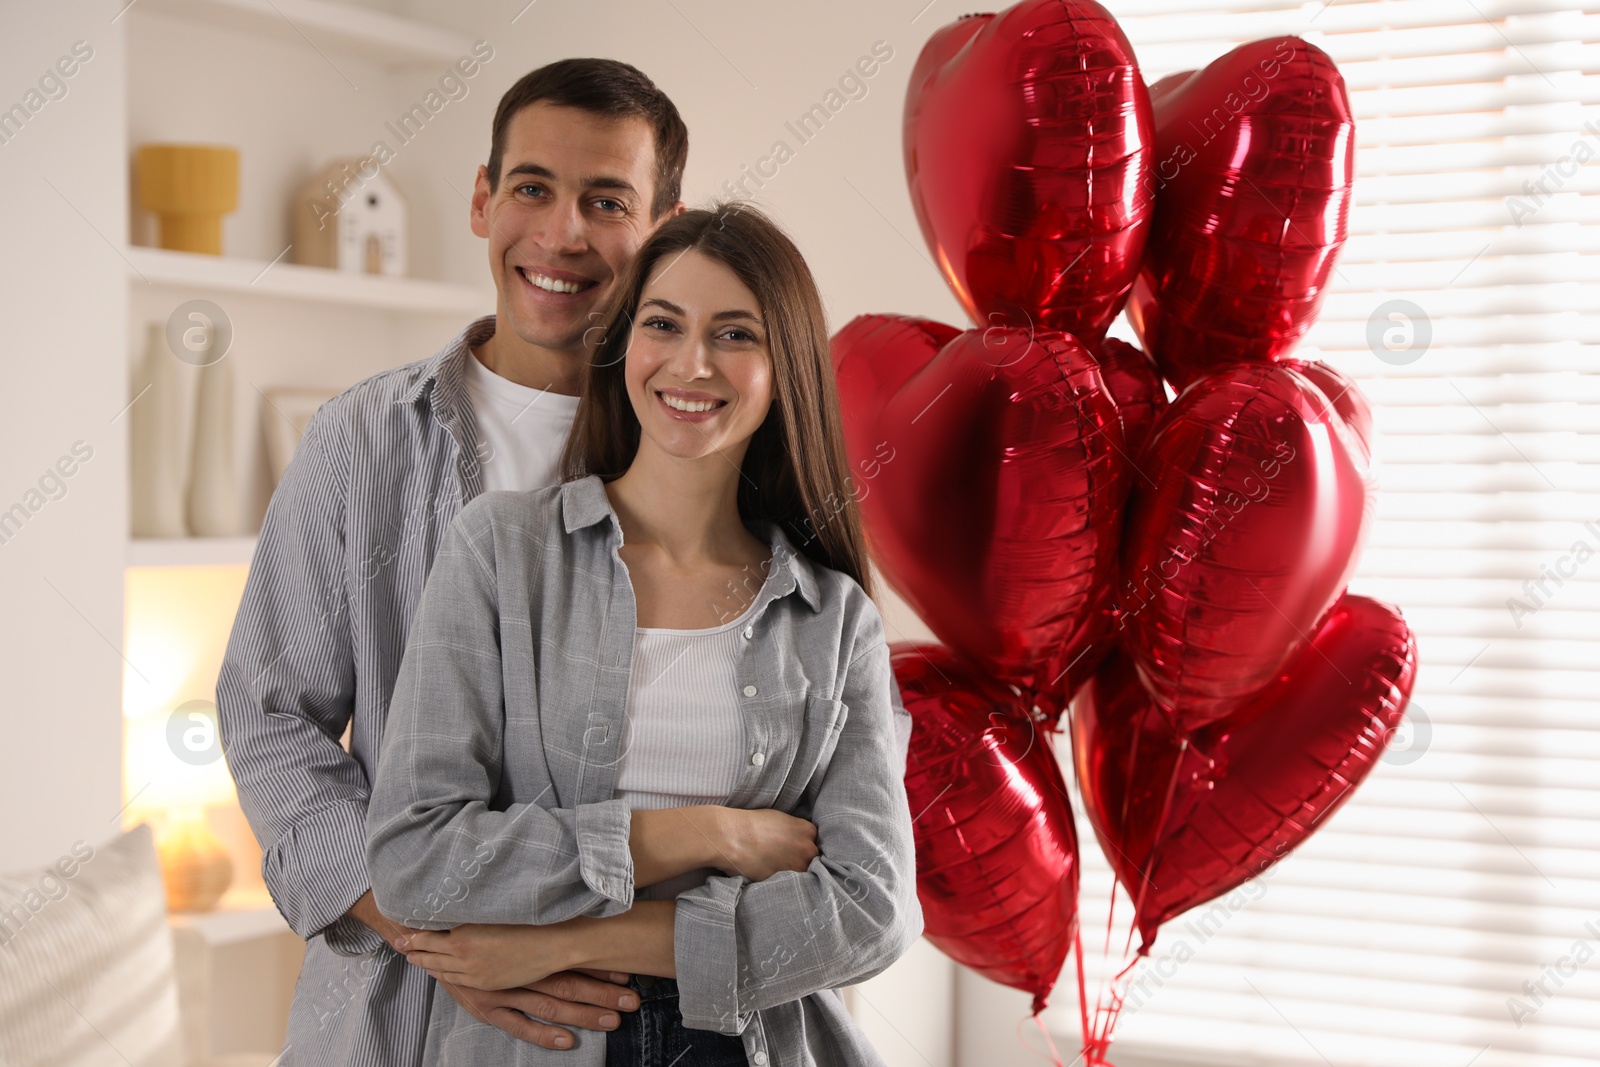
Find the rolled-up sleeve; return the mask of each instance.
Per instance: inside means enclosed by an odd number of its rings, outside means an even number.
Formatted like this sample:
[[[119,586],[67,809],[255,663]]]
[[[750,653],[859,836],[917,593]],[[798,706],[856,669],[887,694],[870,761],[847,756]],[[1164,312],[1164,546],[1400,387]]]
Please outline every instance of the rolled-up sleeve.
[[[677,897],[674,942],[681,1011],[686,1027],[739,1034],[755,1011],[870,978],[899,958],[922,933],[922,917],[916,894],[912,829],[903,779],[904,756],[895,719],[897,693],[881,619],[869,601],[859,614],[840,694],[847,717],[811,808],[820,853],[804,872],[782,871],[758,883],[734,876],[717,876]]]
[[[505,709],[490,500],[480,496],[463,508],[443,537],[415,616],[390,705],[383,752],[367,815],[367,861],[377,905],[390,918],[421,928],[441,928],[467,923],[547,924],[580,915],[603,917],[620,913],[632,906],[634,886],[629,837],[632,811],[624,801],[614,800],[568,808],[549,806],[550,796],[492,807],[502,774]]]
[[[262,878],[290,927],[304,939],[323,934],[334,951],[352,955],[372,952],[384,944],[379,935],[344,914],[368,888],[364,854],[364,825],[369,784],[362,766],[338,742],[353,713],[356,683],[343,569],[349,450],[340,431],[337,401],[319,407],[271,500],[218,677],[216,695],[221,740],[243,809],[263,849]]]

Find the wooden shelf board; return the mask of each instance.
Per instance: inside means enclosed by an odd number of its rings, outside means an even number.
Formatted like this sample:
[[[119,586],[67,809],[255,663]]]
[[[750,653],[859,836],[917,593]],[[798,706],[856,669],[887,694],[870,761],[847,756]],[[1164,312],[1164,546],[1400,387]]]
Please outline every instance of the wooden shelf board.
[[[471,54],[472,42],[468,37],[436,26],[361,7],[318,0],[141,0],[132,12],[171,14],[247,34],[356,54],[388,66],[428,63],[453,64],[459,57]]]
[[[131,285],[148,284],[324,302],[405,312],[468,315],[486,314],[494,310],[495,298],[491,290],[431,280],[376,276],[280,262],[273,263],[133,246],[123,249],[132,266]]]
[[[126,567],[168,567],[191,566],[249,565],[253,556],[257,538],[253,537],[213,538],[202,537],[165,539],[130,538],[127,544]]]

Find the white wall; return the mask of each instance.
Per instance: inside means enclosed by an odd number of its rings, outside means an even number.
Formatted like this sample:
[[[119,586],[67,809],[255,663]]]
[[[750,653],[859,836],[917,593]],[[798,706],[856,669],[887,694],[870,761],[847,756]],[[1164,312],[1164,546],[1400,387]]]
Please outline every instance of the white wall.
[[[64,81],[67,95],[44,103],[0,148],[0,425],[0,511],[28,500],[43,474],[80,440],[93,455],[65,480],[65,495],[32,497],[38,508],[0,551],[0,869],[52,861],[81,839],[97,844],[116,832],[120,808],[123,532],[126,526],[126,417],[116,418],[127,401],[123,332],[128,270],[118,251],[126,230],[126,209],[119,193],[126,159],[120,33],[110,22],[119,4],[63,0],[49,4],[6,3],[0,10],[0,108],[18,103],[77,41],[85,41],[93,56]]]

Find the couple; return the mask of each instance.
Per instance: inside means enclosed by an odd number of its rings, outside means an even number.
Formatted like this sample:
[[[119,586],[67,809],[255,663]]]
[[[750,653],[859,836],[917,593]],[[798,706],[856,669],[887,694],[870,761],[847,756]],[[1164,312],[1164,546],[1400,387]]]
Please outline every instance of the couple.
[[[871,590],[860,515],[853,499],[820,296],[799,251],[774,224],[749,207],[687,212],[678,198],[688,136],[672,102],[633,66],[580,58],[529,73],[501,99],[472,200],[471,228],[487,240],[498,305],[435,356],[356,384],[318,410],[270,504],[218,682],[218,705],[227,760],[264,853],[263,876],[286,920],[308,942],[282,1064],[399,1067],[421,1064],[803,1065],[880,1062],[834,991],[884,970],[921,934],[903,775],[908,729]]]

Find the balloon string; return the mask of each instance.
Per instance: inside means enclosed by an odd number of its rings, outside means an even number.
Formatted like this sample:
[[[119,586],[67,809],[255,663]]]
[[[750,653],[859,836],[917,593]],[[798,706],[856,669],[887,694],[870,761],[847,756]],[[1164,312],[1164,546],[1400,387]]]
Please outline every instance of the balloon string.
[[[1094,1036],[1093,1047],[1104,1050],[1105,1044],[1101,1039],[1105,1028],[1103,1021],[1110,1009],[1106,1002],[1107,988],[1103,985],[1097,990],[1091,1030]],[[1102,948],[1102,962],[1109,962],[1111,953],[1112,936],[1117,895],[1115,878],[1113,879],[1109,895],[1108,909],[1105,936]],[[1125,946],[1123,952],[1125,957],[1127,950]]]
[[[1145,863],[1153,865],[1167,839],[1166,828],[1186,755],[1189,748],[1189,738],[1185,736],[1181,739],[1174,761],[1172,773],[1163,798],[1162,807],[1156,824],[1163,832],[1153,841]],[[1139,926],[1147,891],[1152,884],[1148,871],[1140,870],[1140,885],[1138,894],[1134,899],[1134,914],[1124,951],[1125,957],[1131,944],[1135,928]],[[1156,714],[1154,703],[1146,703],[1143,715]],[[1140,949],[1141,956],[1148,951],[1149,943],[1142,940]],[[1131,765],[1129,782],[1133,781]],[[1141,727],[1140,736],[1145,731]]]
[[[1075,932],[1074,947],[1079,990],[1081,1049],[1078,1059],[1087,1067],[1115,1067],[1107,1057],[1116,1016],[1120,1011],[1122,998],[1119,990],[1103,987],[1097,991],[1096,1003],[1092,1018],[1088,1006],[1086,992],[1087,984],[1083,960],[1081,936]],[[1131,965],[1118,975],[1119,979],[1131,969]],[[1109,991],[1111,1003],[1105,1003]]]
[[[1065,1067],[1058,1051],[1040,1014],[1036,1012],[1031,1016],[1044,1038],[1049,1055],[1052,1067]],[[1037,1051],[1028,1046],[1024,1045],[1031,1051]]]
[[[1141,870],[1138,896],[1131,895],[1133,908],[1121,958],[1128,962],[1098,990],[1092,1039],[1086,1040],[1084,1050],[1086,1067],[1111,1067],[1104,1056],[1109,1051],[1126,997],[1128,979],[1148,949],[1148,943],[1142,943],[1138,957],[1128,961],[1134,934],[1138,928],[1146,895],[1152,884],[1148,872]],[[1189,748],[1189,740],[1186,736],[1180,743],[1174,762],[1172,774],[1164,794],[1157,826],[1165,828],[1172,808],[1185,757]],[[1147,862],[1153,863],[1168,835],[1164,833],[1152,843]],[[1131,754],[1128,780],[1132,781],[1138,755],[1137,751]],[[1112,921],[1108,914],[1106,961],[1110,959],[1109,943]],[[1116,888],[1114,881],[1108,911],[1115,908]],[[1156,713],[1152,705],[1143,710],[1146,715]]]
[[[1086,981],[1083,958],[1081,930],[1075,928],[1073,953],[1076,964],[1076,968],[1080,1014],[1080,1042],[1082,1050],[1080,1058],[1087,1057],[1093,1045],[1086,993]],[[1096,1013],[1099,1007],[1097,994]]]
[[[1121,983],[1138,961],[1128,962],[1128,947],[1131,943],[1132,929],[1137,916],[1130,916],[1130,931],[1121,954],[1121,970],[1104,984],[1097,993],[1097,1001],[1090,1062],[1097,1064],[1110,1064],[1106,1057],[1112,1043],[1115,1029],[1125,999]],[[1103,960],[1109,964],[1111,957],[1109,945],[1113,921],[1108,917],[1107,946],[1103,952]],[[1117,886],[1112,882],[1109,910],[1116,908]]]
[[[1114,1040],[1116,1027],[1125,1003],[1128,978],[1141,961],[1137,956],[1108,981],[1106,991],[1110,1000],[1103,1017],[1103,1024],[1096,1036],[1096,1057],[1093,1064],[1110,1066],[1109,1061],[1104,1058]]]

